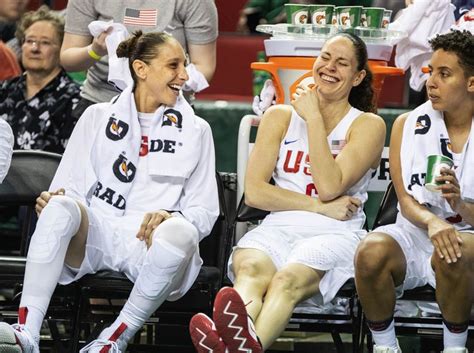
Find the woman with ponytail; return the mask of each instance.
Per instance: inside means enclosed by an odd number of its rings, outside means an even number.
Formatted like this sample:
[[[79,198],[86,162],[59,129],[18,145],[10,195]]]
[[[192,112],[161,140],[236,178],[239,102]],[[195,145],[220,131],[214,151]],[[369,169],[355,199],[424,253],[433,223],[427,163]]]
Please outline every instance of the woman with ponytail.
[[[343,284],[354,274],[353,257],[359,241],[365,234],[363,205],[367,198],[367,189],[372,173],[379,164],[385,138],[385,125],[383,120],[373,113],[371,75],[367,65],[367,51],[364,42],[356,36],[348,33],[340,33],[327,40],[314,64],[313,75],[315,83],[314,87],[298,87],[289,106],[281,105],[273,106],[265,112],[259,127],[256,142],[249,159],[245,184],[245,201],[247,205],[271,212],[258,227],[249,232],[240,239],[231,256],[228,275],[234,284],[233,288],[226,287],[219,292],[214,303],[213,320],[202,313],[193,317],[190,326],[193,342],[198,352],[219,352],[263,352],[278,338],[286,326],[296,305],[307,299],[316,305],[329,303]],[[269,182],[273,176],[275,186]]]
[[[176,300],[186,293],[197,277],[202,263],[198,249],[199,241],[209,234],[219,213],[212,134],[209,125],[195,114],[182,95],[181,90],[188,77],[185,67],[185,54],[179,42],[167,34],[138,32],[118,46],[117,55],[129,59],[134,84],[128,87],[110,102],[90,105],[76,125],[49,191],[45,191],[38,197],[36,207],[39,218],[28,252],[23,291],[20,304],[18,324],[10,325],[0,322],[0,345],[2,352],[18,352],[39,353],[39,332],[51,298],[57,283],[67,284],[77,280],[86,274],[108,269],[123,272],[134,284],[133,290],[116,320],[101,332],[98,338],[83,348],[80,352],[125,352],[128,342],[157,308],[166,300]]]

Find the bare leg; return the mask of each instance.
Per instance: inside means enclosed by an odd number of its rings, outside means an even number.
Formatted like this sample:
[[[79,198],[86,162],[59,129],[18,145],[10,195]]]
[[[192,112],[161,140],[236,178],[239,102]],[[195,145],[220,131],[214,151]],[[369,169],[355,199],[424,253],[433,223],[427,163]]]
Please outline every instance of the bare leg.
[[[289,264],[274,275],[267,292],[263,306],[256,322],[256,331],[264,350],[268,348],[281,334],[285,328],[289,320],[296,305],[302,301],[316,294],[319,289],[319,283],[325,272],[315,270],[307,266],[300,264]]]
[[[233,255],[233,269],[235,276],[235,280],[234,287],[240,295],[242,299],[247,305],[246,307],[248,315],[255,321],[259,314],[262,307],[262,300],[273,276],[276,272],[275,266],[270,258],[262,251],[254,249],[237,249]]]
[[[393,314],[396,299],[395,296],[395,287],[403,283],[406,271],[406,261],[402,250],[396,241],[388,235],[381,233],[371,233],[360,243],[355,256],[355,276],[357,292],[361,301],[365,315],[370,321],[381,321],[390,318]]]
[[[71,240],[68,247],[66,254],[65,262],[72,267],[76,268],[80,267],[85,256],[86,245],[88,233],[89,222],[87,212],[84,206],[78,203],[81,213],[81,221],[79,229],[75,236]]]
[[[446,328],[444,330],[445,348],[452,347],[465,347],[467,336],[467,326],[470,314],[474,293],[474,285],[473,287],[474,275],[473,267],[474,259],[474,238],[473,234],[467,233],[460,233],[463,240],[462,251],[462,257],[455,263],[448,264],[445,260],[440,258],[435,251],[432,257],[432,265],[435,271],[436,281],[436,297],[444,319]]]

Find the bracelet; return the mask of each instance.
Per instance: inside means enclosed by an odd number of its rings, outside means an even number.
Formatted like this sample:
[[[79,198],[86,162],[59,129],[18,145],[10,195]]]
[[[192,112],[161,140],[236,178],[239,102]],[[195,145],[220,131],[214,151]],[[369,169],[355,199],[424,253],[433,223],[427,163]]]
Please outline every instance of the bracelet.
[[[101,58],[101,56],[95,52],[92,48],[92,46],[89,46],[88,51],[88,55],[93,59],[97,61],[99,61]]]

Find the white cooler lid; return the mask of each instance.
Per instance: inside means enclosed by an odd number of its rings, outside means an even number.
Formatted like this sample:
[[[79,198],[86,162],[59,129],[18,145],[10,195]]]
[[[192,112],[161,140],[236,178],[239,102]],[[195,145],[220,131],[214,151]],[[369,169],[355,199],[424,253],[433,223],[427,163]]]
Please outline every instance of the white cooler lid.
[[[263,33],[272,34],[271,38],[264,41],[267,56],[302,56],[311,57],[318,56],[323,45],[327,38],[334,34],[349,29],[343,27],[330,25],[326,26],[313,25],[309,24],[301,25],[279,24],[273,25],[261,25],[257,26],[257,30]],[[394,45],[407,35],[403,32],[384,29],[374,29],[361,27],[357,27],[349,30],[351,30],[361,38],[367,45],[369,59],[389,61]]]
[[[310,57],[320,56],[320,51],[326,39],[313,40],[291,39],[282,39],[272,38],[264,41],[266,56],[287,56]],[[380,60],[389,61],[393,50],[393,46],[389,44],[377,44],[367,43],[368,56],[370,60]]]

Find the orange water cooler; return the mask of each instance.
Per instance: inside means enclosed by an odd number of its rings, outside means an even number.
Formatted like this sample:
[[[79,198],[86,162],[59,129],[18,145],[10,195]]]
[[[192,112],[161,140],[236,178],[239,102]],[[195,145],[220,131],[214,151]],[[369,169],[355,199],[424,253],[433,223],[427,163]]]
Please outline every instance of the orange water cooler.
[[[289,103],[296,86],[304,79],[312,76],[312,66],[322,47],[327,38],[343,28],[337,27],[322,27],[310,25],[303,25],[295,26],[283,24],[275,25],[261,25],[256,28],[261,32],[272,34],[271,38],[264,41],[268,62],[255,62],[250,65],[252,69],[265,71],[271,74],[276,91],[276,103]],[[373,86],[375,94],[374,99],[377,100],[386,76],[392,76],[403,75],[404,71],[398,68],[388,66],[393,48],[393,43],[404,35],[399,32],[379,29],[357,28],[351,30],[363,39],[367,46],[370,68],[373,74]]]

